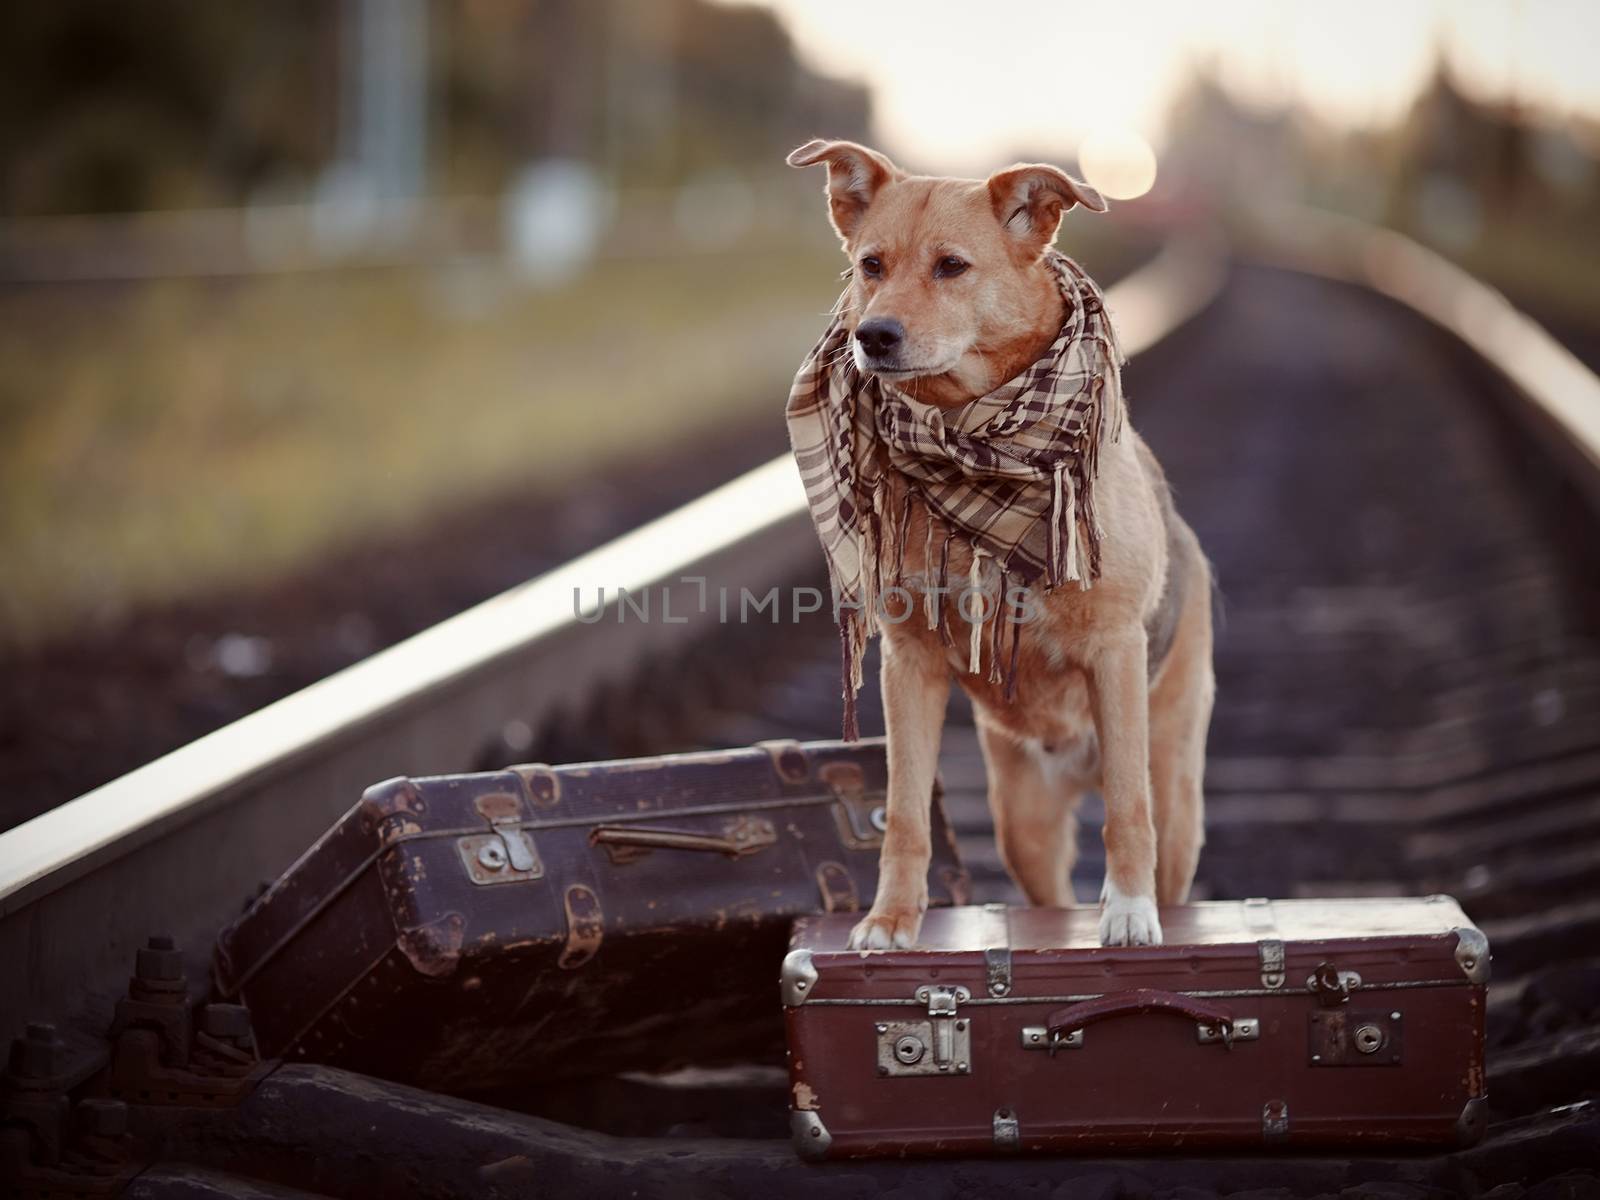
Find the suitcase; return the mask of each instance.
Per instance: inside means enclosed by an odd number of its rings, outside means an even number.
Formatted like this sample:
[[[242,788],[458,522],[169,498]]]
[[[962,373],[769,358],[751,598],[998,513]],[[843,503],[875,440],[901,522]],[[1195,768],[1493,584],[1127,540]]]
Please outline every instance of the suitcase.
[[[782,1061],[783,1026],[771,989],[795,915],[816,912],[850,913],[869,905],[875,889],[887,769],[882,739],[849,744],[780,742],[732,751],[391,781],[376,786],[221,935],[214,954],[214,987],[221,998],[248,1004],[263,1054],[335,1065],[436,1090],[466,1093],[578,1075],[740,1061]],[[935,794],[931,903],[964,903],[967,882]]]
[[[929,912],[915,951],[847,952],[849,918],[819,917],[799,920],[781,974],[790,1050],[791,1130],[804,1158],[1132,1150],[1195,1150],[1224,1147],[1473,1142],[1485,1123],[1484,1018],[1489,959],[1487,941],[1450,898],[1207,902],[1163,911],[1164,946],[1102,949],[1096,944],[1097,911],[968,907]]]

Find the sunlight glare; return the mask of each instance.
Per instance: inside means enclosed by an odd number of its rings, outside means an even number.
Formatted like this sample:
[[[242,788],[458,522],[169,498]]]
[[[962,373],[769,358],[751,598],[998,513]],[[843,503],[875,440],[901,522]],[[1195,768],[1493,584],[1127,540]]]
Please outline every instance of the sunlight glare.
[[[1474,93],[1547,104],[1557,111],[1600,115],[1600,71],[1594,70],[1592,48],[1600,34],[1600,3],[1591,0],[1347,0],[1339,5],[1287,4],[1280,0],[1121,0],[1115,5],[1064,4],[1057,0],[871,0],[718,0],[722,3],[759,4],[778,10],[805,60],[824,71],[866,84],[874,98],[874,134],[918,171],[985,172],[1009,158],[1064,156],[1073,144],[1103,126],[1130,126],[1157,148],[1169,137],[1170,113],[1196,70],[1218,77],[1235,99],[1269,111],[1297,103],[1317,118],[1345,128],[1373,127],[1401,118],[1430,78],[1441,51]]]
[[[1156,156],[1149,143],[1137,133],[1128,129],[1101,129],[1090,134],[1078,148],[1078,158],[1085,180],[1110,200],[1132,200],[1147,193],[1154,184],[1157,170]]]

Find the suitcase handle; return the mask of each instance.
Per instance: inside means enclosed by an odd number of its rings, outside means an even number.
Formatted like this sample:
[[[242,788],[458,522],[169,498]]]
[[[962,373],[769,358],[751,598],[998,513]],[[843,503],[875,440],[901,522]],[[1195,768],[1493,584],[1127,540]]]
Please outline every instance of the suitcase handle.
[[[1226,1006],[1173,991],[1141,988],[1106,994],[1054,1011],[1047,1019],[1048,1039],[1052,1046],[1090,1024],[1112,1018],[1149,1013],[1167,1013],[1184,1017],[1215,1028],[1218,1035],[1216,1039],[1226,1045],[1231,1043],[1235,1021],[1234,1013]]]
[[[717,853],[737,858],[764,850],[777,842],[776,831],[769,821],[739,821],[722,836],[689,831],[619,825],[604,825],[594,828],[589,835],[590,845],[605,846],[615,862],[625,863],[656,849]]]

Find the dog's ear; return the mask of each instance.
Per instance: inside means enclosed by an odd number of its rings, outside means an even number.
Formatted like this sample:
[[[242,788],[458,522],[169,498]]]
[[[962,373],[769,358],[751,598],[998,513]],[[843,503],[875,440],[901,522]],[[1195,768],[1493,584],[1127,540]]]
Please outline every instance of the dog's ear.
[[[803,167],[822,162],[828,167],[827,193],[831,222],[843,241],[848,244],[859,226],[861,217],[879,190],[887,183],[903,177],[903,173],[886,157],[876,151],[852,142],[815,139],[798,148],[788,155],[786,161],[790,166]]]
[[[1099,192],[1056,167],[1045,164],[1019,164],[990,176],[987,186],[994,213],[1006,233],[1031,249],[1041,250],[1054,241],[1063,214],[1078,203],[1095,212],[1105,212],[1108,206]]]

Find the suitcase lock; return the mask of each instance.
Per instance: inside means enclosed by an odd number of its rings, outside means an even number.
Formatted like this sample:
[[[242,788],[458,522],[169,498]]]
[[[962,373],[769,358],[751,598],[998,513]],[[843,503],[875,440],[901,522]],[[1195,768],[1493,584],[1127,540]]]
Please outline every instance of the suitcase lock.
[[[471,882],[481,886],[537,879],[543,876],[544,869],[530,834],[519,826],[523,817],[515,797],[492,795],[478,798],[474,805],[489,824],[492,832],[462,837],[458,843],[458,850]]]
[[[927,1004],[927,1020],[879,1022],[875,1024],[877,1039],[877,1073],[884,1077],[901,1077],[968,1074],[971,1069],[970,1019],[958,1015],[958,1004],[970,999],[970,990],[964,986],[924,985],[916,990],[915,1001]]]
[[[852,850],[875,849],[881,847],[887,826],[886,806],[882,794],[867,791],[863,773],[857,764],[842,762],[825,764],[817,774],[833,793],[835,817],[843,845]]]
[[[1380,1067],[1401,1065],[1404,1055],[1403,1013],[1399,1010],[1358,1011],[1341,1007],[1314,1010],[1309,1016],[1308,1036],[1310,1065],[1314,1067]]]

